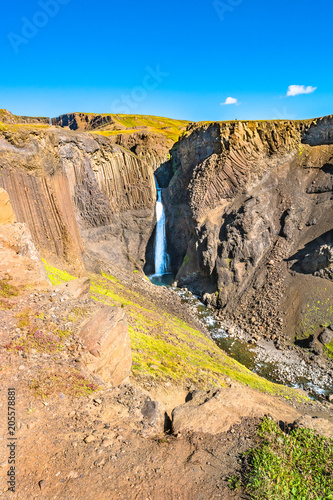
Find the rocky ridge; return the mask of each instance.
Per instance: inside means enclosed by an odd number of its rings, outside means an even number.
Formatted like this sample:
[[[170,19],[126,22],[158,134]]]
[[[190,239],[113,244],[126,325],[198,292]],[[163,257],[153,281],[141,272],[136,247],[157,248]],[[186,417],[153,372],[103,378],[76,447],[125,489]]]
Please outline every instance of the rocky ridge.
[[[177,283],[205,297],[206,302],[218,308],[223,316],[227,316],[252,333],[269,338],[304,336],[314,333],[323,325],[331,322],[333,311],[327,306],[333,291],[332,280],[322,279],[320,275],[330,276],[330,251],[332,243],[332,160],[333,156],[332,141],[333,117],[326,117],[321,119],[303,122],[237,122],[198,124],[189,127],[186,136],[180,140],[175,156],[177,171],[168,188],[166,198],[169,249],[177,272]]]

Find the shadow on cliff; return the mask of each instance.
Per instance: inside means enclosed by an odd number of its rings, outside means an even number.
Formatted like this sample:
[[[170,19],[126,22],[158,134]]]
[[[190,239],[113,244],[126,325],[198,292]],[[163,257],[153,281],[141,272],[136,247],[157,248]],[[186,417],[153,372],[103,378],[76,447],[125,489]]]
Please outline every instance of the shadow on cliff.
[[[328,267],[329,263],[329,253],[325,251],[325,246],[332,247],[333,245],[333,230],[330,230],[313,240],[309,242],[301,249],[286,260],[291,265],[290,269],[296,273],[307,274],[312,274],[321,269]]]

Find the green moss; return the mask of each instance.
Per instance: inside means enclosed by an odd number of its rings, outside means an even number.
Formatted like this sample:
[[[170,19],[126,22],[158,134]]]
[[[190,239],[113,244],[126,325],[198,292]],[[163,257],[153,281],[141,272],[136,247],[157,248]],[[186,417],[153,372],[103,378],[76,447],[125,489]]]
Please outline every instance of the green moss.
[[[77,279],[76,277],[72,276],[68,273],[65,271],[63,271],[54,267],[50,265],[43,259],[43,263],[49,278],[52,284],[55,285],[61,284],[61,283]]]
[[[332,302],[329,297],[324,301],[317,300],[311,304],[307,304],[307,310],[302,320],[301,325],[301,330],[297,338],[307,338],[311,335],[315,333],[318,328],[322,325],[327,326],[333,322],[333,304],[330,303]]]
[[[184,266],[189,263],[190,259],[189,255],[187,254],[186,254],[183,260],[182,265],[183,266]]]
[[[333,358],[333,339],[330,343],[325,345],[325,350],[328,356],[332,358]]]

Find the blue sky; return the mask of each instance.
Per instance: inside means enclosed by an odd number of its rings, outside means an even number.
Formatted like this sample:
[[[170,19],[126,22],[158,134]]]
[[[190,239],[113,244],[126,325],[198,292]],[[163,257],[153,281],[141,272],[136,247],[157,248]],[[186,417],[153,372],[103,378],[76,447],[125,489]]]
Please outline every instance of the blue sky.
[[[333,0],[288,0],[271,1],[255,0],[170,0],[164,3],[151,0],[121,2],[101,0],[19,0],[3,3],[0,24],[1,75],[0,84],[0,108],[6,108],[17,114],[55,116],[65,112],[80,111],[104,113],[121,112],[156,115],[195,120],[262,119],[291,118],[299,119],[333,114],[333,92],[332,36]],[[289,85],[301,86],[298,90],[309,93],[286,97]],[[237,99],[237,104],[220,105],[228,98]]]

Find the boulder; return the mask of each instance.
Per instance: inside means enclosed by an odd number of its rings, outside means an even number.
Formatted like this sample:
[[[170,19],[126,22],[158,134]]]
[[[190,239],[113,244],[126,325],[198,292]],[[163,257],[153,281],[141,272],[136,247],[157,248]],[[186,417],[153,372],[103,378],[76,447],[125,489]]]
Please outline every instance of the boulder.
[[[127,320],[124,311],[120,308],[100,305],[81,329],[79,334],[83,341],[88,352],[85,360],[89,370],[100,377],[106,383],[115,386],[120,385],[130,376],[132,360],[130,340],[128,329]]]
[[[7,224],[11,224],[15,222],[16,222],[15,215],[11,205],[8,193],[2,188],[0,186],[0,226]]]
[[[241,422],[242,418],[249,417],[264,417],[264,415],[269,415],[276,420],[286,420],[290,421],[295,420],[297,412],[288,406],[274,398],[268,395],[263,394],[249,388],[239,387],[233,387],[207,391],[195,391],[190,395],[191,399],[184,404],[175,408],[172,413],[172,428],[173,432],[178,433],[199,432],[212,434],[216,434],[228,431],[233,425]]]
[[[77,299],[90,299],[90,280],[88,277],[84,277],[66,282],[56,286],[54,289],[55,292],[59,292],[61,293],[65,292],[69,294],[73,297]]]
[[[37,250],[34,244],[29,230],[25,224],[21,223],[17,223],[0,226],[0,279],[8,279],[11,284],[17,286],[32,285],[46,287],[50,285],[45,269]]]
[[[147,399],[141,409],[141,413],[143,417],[143,421],[147,423],[151,432],[162,433],[167,430],[170,420],[167,415],[165,407],[162,403],[148,399]]]
[[[332,342],[333,338],[333,331],[330,329],[326,328],[318,337],[318,340],[324,345],[329,344]]]
[[[308,415],[305,415],[298,419],[293,423],[294,427],[303,427],[311,429],[319,434],[323,435],[324,437],[331,438],[333,437],[333,423],[323,418],[312,417]]]

